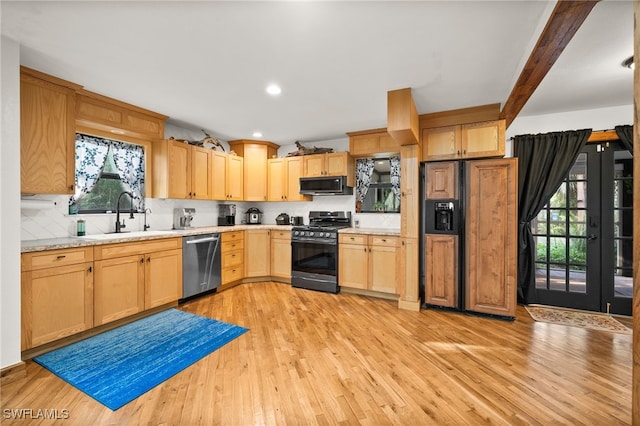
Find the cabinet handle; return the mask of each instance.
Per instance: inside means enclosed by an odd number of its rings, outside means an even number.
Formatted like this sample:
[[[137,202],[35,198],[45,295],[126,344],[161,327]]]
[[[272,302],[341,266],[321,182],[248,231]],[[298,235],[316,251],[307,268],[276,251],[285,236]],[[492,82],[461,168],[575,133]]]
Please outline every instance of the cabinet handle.
[[[386,239],[382,238],[384,239],[381,239],[382,242],[386,242]]]
[[[142,265],[144,263],[144,259],[145,258],[141,257],[140,262]]]
[[[59,260],[66,258],[66,255],[59,255],[55,258]]]
[[[74,185],[69,185],[69,190],[73,191],[74,189]]]
[[[148,264],[150,261],[150,257],[148,257],[147,260]]]
[[[92,271],[92,266],[89,266],[88,271],[90,274]]]
[[[367,248],[365,246],[364,250],[365,254],[367,252]]]

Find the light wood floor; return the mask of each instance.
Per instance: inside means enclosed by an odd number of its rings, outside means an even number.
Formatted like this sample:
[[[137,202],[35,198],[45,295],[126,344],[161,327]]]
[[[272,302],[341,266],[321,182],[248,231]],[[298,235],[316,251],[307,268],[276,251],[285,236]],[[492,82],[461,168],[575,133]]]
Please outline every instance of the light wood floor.
[[[631,336],[533,322],[522,307],[518,307],[516,322],[511,322],[437,310],[399,311],[395,302],[342,293],[337,295],[290,288],[287,284],[258,283],[242,285],[180,306],[184,310],[250,328],[248,332],[122,408],[113,412],[29,360],[26,378],[3,386],[1,391],[3,415],[6,409],[69,409],[69,419],[60,423],[89,425],[176,424],[236,425],[275,424],[301,425],[360,424],[370,425],[489,424],[521,425],[532,424],[604,425],[631,424]]]

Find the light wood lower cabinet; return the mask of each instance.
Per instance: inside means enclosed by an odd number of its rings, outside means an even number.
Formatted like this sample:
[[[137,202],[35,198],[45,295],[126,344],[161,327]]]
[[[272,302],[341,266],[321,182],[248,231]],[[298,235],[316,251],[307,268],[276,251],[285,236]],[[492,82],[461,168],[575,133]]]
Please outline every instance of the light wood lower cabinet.
[[[270,245],[270,230],[266,229],[258,229],[254,230],[245,230],[245,259],[250,261],[245,262],[245,278],[262,277],[266,277],[270,275]]]
[[[454,308],[458,307],[458,289],[459,285],[458,274],[458,236],[454,235],[441,235],[427,234],[425,237],[425,303],[440,306]]]
[[[21,324],[22,336],[21,349],[25,350],[93,328],[93,249],[89,247],[85,248],[55,250],[22,254],[21,290]]]
[[[244,278],[244,231],[235,231],[231,232],[226,232],[222,233],[221,242],[222,240],[221,265],[221,277],[222,275],[221,285],[226,285]]]
[[[271,271],[270,276],[290,280],[291,276],[292,251],[291,246],[291,231],[285,231],[271,230]]]
[[[100,325],[133,315],[156,306],[177,301],[181,295],[182,281],[182,238],[171,238],[138,242],[102,245],[94,247],[95,285],[94,312],[94,325]]]
[[[397,237],[357,234],[339,234],[339,285],[342,286],[395,294],[399,293],[398,284],[398,264],[397,251],[398,241]]]

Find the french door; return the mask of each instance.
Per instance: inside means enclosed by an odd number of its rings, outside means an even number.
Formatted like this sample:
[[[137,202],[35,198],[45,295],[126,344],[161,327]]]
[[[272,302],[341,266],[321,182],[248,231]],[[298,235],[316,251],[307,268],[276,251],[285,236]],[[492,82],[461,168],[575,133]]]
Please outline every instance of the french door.
[[[532,229],[536,243],[536,295],[538,303],[587,310],[631,315],[632,295],[632,262],[633,240],[632,218],[633,214],[632,159],[631,154],[617,143],[590,144],[582,151],[565,179],[551,199],[532,223]]]

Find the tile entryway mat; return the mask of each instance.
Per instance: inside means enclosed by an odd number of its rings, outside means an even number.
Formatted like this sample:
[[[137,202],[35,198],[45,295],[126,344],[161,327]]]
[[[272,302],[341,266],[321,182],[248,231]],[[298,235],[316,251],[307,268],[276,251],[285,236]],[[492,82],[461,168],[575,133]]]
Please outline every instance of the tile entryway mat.
[[[579,327],[596,330],[627,334],[632,334],[632,329],[627,327],[608,314],[602,313],[597,313],[551,307],[533,305],[529,305],[524,307],[533,319],[537,321],[569,326]]]

